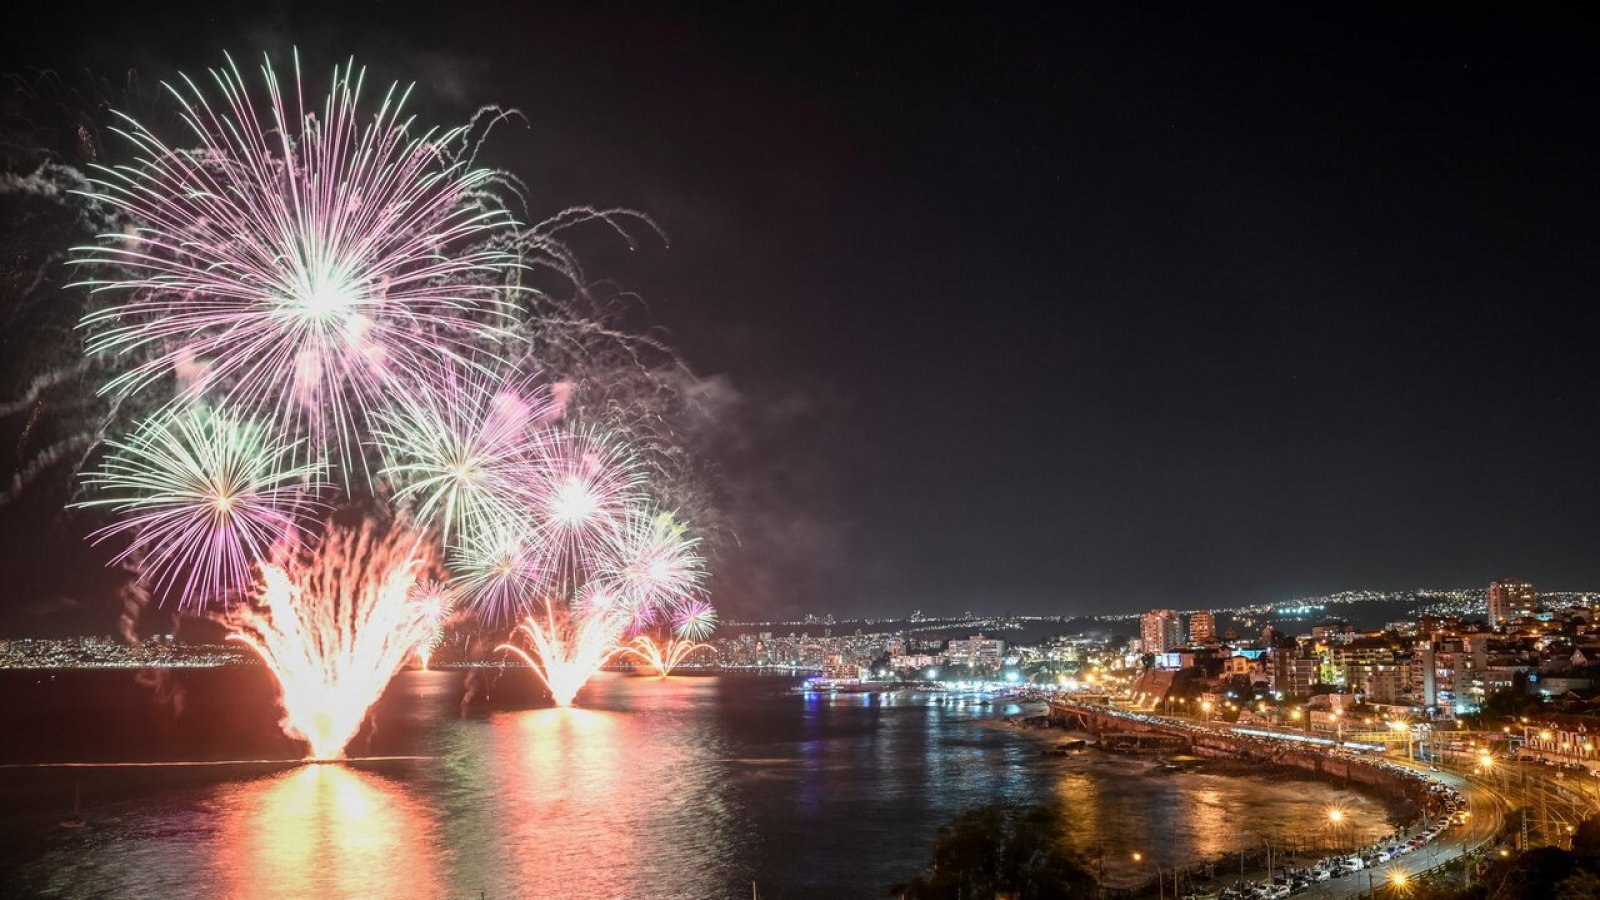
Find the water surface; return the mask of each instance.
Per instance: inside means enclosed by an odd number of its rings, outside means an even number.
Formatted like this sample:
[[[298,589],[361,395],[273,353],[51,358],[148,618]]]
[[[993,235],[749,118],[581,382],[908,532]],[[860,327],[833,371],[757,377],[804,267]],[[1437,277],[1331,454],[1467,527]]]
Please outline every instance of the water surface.
[[[22,767],[0,770],[0,878],[23,896],[169,898],[748,897],[754,881],[765,898],[882,896],[925,864],[937,826],[969,806],[996,801],[1064,800],[1074,823],[1071,844],[1112,880],[1136,878],[1135,849],[1167,866],[1272,842],[1279,847],[1356,840],[1385,828],[1382,804],[1336,786],[1288,778],[1157,772],[1151,760],[1094,753],[1063,760],[1039,756],[1040,737],[1001,726],[994,720],[1017,709],[981,700],[937,695],[806,697],[788,693],[789,679],[737,676],[654,679],[604,674],[580,696],[580,710],[543,709],[524,672],[511,671],[490,686],[487,706],[463,717],[464,673],[405,672],[394,683],[354,753],[405,758],[340,765],[193,765],[72,769]],[[290,760],[297,749],[277,732],[270,684],[262,669],[181,672],[158,684],[136,683],[131,672],[7,673],[0,680],[0,762]],[[1342,804],[1349,824],[1341,836],[1327,833],[1325,808]],[[86,826],[65,829],[79,787]]]

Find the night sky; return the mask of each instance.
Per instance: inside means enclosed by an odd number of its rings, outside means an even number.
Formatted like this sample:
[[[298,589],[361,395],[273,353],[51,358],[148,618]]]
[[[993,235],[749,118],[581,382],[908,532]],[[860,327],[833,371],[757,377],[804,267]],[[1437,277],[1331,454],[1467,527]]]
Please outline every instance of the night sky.
[[[1472,17],[1453,7],[1363,12],[1266,7],[1198,18],[1195,9],[933,14],[938,5],[757,4],[711,16],[572,4],[495,10],[452,1],[415,13],[377,2],[330,14],[317,3],[235,15],[209,3],[191,17],[126,3],[96,15],[46,3],[4,38],[4,71],[44,67],[157,77],[296,46],[313,74],[352,54],[383,78],[418,78],[421,117],[450,124],[485,102],[520,108],[530,123],[498,131],[487,159],[524,177],[541,214],[580,202],[647,211],[671,238],[627,247],[597,231],[576,242],[590,270],[642,296],[641,323],[661,327],[720,403],[725,438],[714,448],[725,517],[739,541],[719,554],[714,600],[728,617],[930,611],[1118,612],[1281,599],[1343,589],[1476,586],[1513,574],[1549,589],[1600,588],[1600,382],[1594,357],[1600,277],[1600,34],[1582,18]],[[110,630],[103,591],[42,574],[76,547],[83,525],[41,513],[60,497],[7,511],[5,567],[18,574],[0,626],[25,631],[64,608],[89,630]],[[10,333],[3,352],[18,353],[30,336]]]

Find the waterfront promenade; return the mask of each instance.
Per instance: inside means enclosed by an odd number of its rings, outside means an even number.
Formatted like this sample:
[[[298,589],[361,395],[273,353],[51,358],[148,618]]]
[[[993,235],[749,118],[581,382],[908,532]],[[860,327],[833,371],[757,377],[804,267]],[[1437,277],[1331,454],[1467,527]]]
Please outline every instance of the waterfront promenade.
[[[1381,789],[1406,791],[1409,797],[1426,790],[1423,779],[1455,789],[1465,799],[1469,814],[1465,825],[1450,828],[1422,848],[1374,867],[1317,883],[1295,896],[1318,898],[1350,898],[1366,896],[1396,881],[1408,881],[1492,844],[1513,808],[1550,800],[1539,793],[1559,789],[1536,777],[1513,784],[1505,773],[1483,777],[1448,771],[1436,771],[1413,761],[1352,752],[1307,742],[1304,735],[1252,727],[1244,729],[1223,722],[1202,722],[1119,708],[1110,704],[1051,699],[1051,719],[1072,721],[1090,732],[1164,734],[1181,739],[1197,753],[1287,765],[1328,776],[1343,777]],[[1559,829],[1575,826],[1583,811],[1571,808],[1571,799],[1562,798],[1570,809],[1554,826]],[[1223,872],[1201,886],[1211,891],[1234,883],[1239,879]],[[1266,878],[1266,870],[1258,865],[1244,872],[1246,881]]]

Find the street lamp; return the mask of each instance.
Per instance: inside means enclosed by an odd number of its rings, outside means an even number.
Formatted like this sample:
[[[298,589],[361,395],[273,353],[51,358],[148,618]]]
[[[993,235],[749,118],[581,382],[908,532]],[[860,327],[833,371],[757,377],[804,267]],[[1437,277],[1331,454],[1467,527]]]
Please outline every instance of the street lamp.
[[[1398,734],[1403,733],[1406,739],[1406,750],[1407,760],[1411,761],[1414,757],[1412,740],[1413,736],[1411,731],[1409,722],[1402,720],[1393,720],[1388,723],[1390,729]]]
[[[1152,858],[1151,863],[1157,877],[1158,886],[1158,890],[1161,900],[1165,900],[1165,884],[1161,870],[1158,864]],[[1135,850],[1132,854],[1132,860],[1137,864],[1143,861],[1144,858],[1142,853]]]
[[[1492,776],[1496,774],[1497,770],[1497,766],[1496,761],[1489,751],[1485,750],[1479,755],[1479,762],[1482,772],[1487,775]]]

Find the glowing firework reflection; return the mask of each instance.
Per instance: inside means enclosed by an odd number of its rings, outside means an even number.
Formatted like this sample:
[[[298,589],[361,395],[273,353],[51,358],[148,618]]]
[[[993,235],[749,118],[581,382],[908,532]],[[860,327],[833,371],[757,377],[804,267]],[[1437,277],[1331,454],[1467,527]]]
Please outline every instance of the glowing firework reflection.
[[[431,848],[436,827],[426,807],[401,786],[385,778],[339,766],[307,766],[264,780],[249,782],[219,799],[223,815],[216,848],[221,897],[441,897],[450,893],[441,882]]]
[[[554,897],[713,897],[729,895],[728,884],[737,884],[737,808],[730,800],[730,782],[722,731],[681,717],[683,712],[715,695],[712,679],[665,681],[649,692],[649,703],[625,714],[599,709],[540,709],[492,716],[452,758],[463,768],[483,772],[483,800],[461,808],[499,860],[505,860],[502,884],[488,883],[489,896]],[[635,682],[599,675],[591,687],[594,703],[609,707],[633,694],[624,686]],[[707,864],[683,865],[688,844]],[[685,832],[671,831],[669,823],[691,823]],[[677,727],[662,727],[664,715]]]
[[[238,611],[231,639],[243,643],[261,656],[279,683],[285,715],[282,725],[288,735],[309,743],[309,759],[338,759],[410,652],[428,639],[431,628],[423,606],[411,600],[410,590],[425,562],[416,537],[398,528],[380,536],[370,524],[358,530],[335,529],[318,550],[301,554],[284,565],[262,566],[261,611],[247,606]]]
[[[688,640],[670,639],[663,645],[645,635],[636,636],[624,649],[624,652],[654,669],[658,675],[666,676],[698,651],[712,649],[709,645]]]

